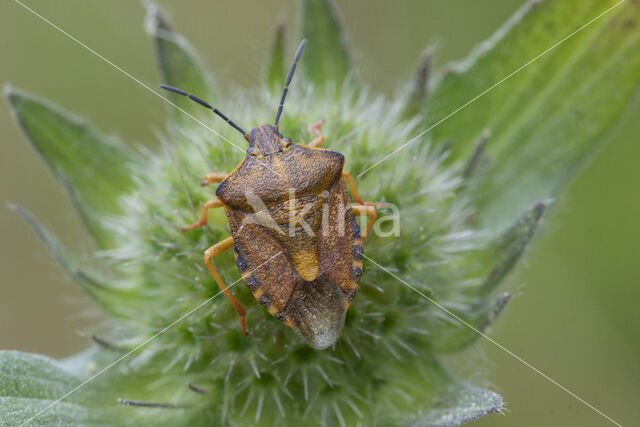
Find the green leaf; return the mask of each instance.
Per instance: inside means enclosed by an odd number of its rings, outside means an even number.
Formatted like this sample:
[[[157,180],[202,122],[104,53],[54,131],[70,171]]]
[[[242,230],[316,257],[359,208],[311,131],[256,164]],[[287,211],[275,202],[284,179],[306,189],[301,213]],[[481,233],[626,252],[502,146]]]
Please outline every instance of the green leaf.
[[[0,396],[5,397],[18,397],[36,399],[57,399],[82,381],[74,376],[65,371],[54,361],[43,356],[26,354],[13,351],[2,351],[0,355]],[[33,377],[28,381],[19,381],[19,377]]]
[[[475,201],[480,210],[480,223],[494,230],[509,222],[528,205],[556,194],[597,145],[607,139],[609,130],[628,104],[640,80],[640,3],[627,1],[597,19],[596,18],[617,2],[596,0],[530,1],[491,38],[477,48],[467,60],[450,69],[433,87],[427,113],[427,126],[434,125],[477,96],[482,95],[433,129],[432,136],[437,140],[454,139],[454,158],[469,158],[475,142],[484,129],[490,129],[492,137],[486,151],[491,158],[491,166],[478,183],[478,190]],[[506,77],[518,70],[516,74],[501,82]],[[482,93],[497,83],[489,92]]]
[[[109,279],[104,273],[100,274],[90,268],[84,263],[78,260],[67,251],[58,239],[42,226],[25,210],[17,205],[11,208],[20,215],[34,231],[66,273],[92,297],[106,312],[119,317],[130,317],[135,310],[131,307],[138,307],[135,293],[118,286],[118,281],[114,278]]]
[[[78,426],[97,425],[195,425],[196,417],[202,411],[189,408],[151,409],[127,407],[117,402],[120,396],[146,395],[144,382],[134,375],[127,375],[114,367],[101,372],[102,368],[110,365],[114,358],[105,358],[93,349],[74,356],[71,361],[57,361],[43,356],[13,351],[0,351],[0,425],[10,425],[15,426],[23,424],[48,426],[53,425]],[[155,393],[166,397],[168,393]]]
[[[271,49],[267,70],[266,80],[269,87],[281,90],[284,84],[287,72],[284,64],[285,60],[284,56],[285,42],[285,28],[284,24],[279,24],[276,28],[275,34]]]
[[[19,425],[28,421],[30,425],[83,425],[109,422],[107,411],[103,408],[94,406],[93,401],[99,403],[101,399],[96,399],[96,391],[90,384],[79,393],[74,394],[72,398],[56,403],[49,409],[39,413],[82,382],[82,379],[64,370],[56,361],[42,356],[10,351],[0,352],[0,425]]]
[[[206,71],[195,51],[187,40],[181,35],[174,31],[168,18],[158,5],[154,3],[148,3],[145,27],[152,39],[157,62],[159,69],[162,83],[177,87],[194,94],[206,100],[214,99],[214,92]],[[176,105],[190,114],[200,116],[205,110],[197,104],[182,96],[167,91],[165,95]],[[170,105],[169,108],[172,116],[178,124],[191,124],[192,119],[183,112]]]
[[[301,64],[305,74],[316,86],[322,87],[331,82],[339,89],[347,76],[353,75],[354,69],[349,52],[345,34],[335,7],[331,0],[302,0],[302,35],[308,42]]]
[[[80,119],[45,101],[17,89],[6,87],[5,92],[15,119],[35,149],[47,163],[59,181],[66,187],[82,217],[99,246],[103,248],[110,247],[113,243],[112,234],[104,223],[104,216],[120,212],[118,204],[119,196],[132,186],[131,169],[137,160],[136,155],[116,139],[100,133]]]
[[[484,249],[469,253],[459,268],[470,269],[469,277],[485,277],[478,285],[467,290],[467,293],[457,297],[458,300],[464,298],[470,302],[462,305],[466,310],[456,310],[455,314],[479,331],[483,332],[496,319],[511,297],[506,292],[494,298],[493,292],[516,264],[531,241],[537,229],[543,213],[546,207],[545,203],[540,202],[532,206],[520,216],[516,222],[505,230],[496,238],[488,243]],[[453,318],[447,318],[447,323],[438,323],[430,335],[430,341],[436,352],[448,353],[461,350],[472,344],[480,336],[477,332]]]

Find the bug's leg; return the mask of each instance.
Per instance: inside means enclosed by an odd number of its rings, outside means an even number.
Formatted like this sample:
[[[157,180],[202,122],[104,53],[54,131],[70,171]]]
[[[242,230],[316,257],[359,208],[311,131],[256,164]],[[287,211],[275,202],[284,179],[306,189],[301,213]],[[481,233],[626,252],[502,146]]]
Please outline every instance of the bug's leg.
[[[351,176],[347,171],[343,170],[342,173],[351,191],[354,201],[358,204],[363,205],[365,204],[362,200],[355,186],[355,184]]]
[[[384,202],[377,203],[373,202],[363,202],[357,190],[354,182],[349,172],[343,170],[342,173],[345,178],[353,197],[355,203],[361,205],[378,207],[382,207],[386,205]]]
[[[217,283],[221,290],[232,305],[237,313],[240,317],[241,328],[244,335],[248,335],[245,318],[246,311],[242,305],[237,301],[227,288],[211,261],[212,258],[227,250],[233,246],[233,237],[230,236],[207,249],[204,254],[204,260],[207,267]]]
[[[321,146],[325,139],[325,138],[320,131],[320,128],[324,125],[325,121],[321,120],[309,126],[308,130],[317,136],[308,144],[309,147],[316,148]]]
[[[207,224],[207,214],[209,209],[216,208],[223,206],[223,204],[220,200],[216,199],[211,199],[204,204],[200,219],[192,224],[181,228],[183,232],[203,226]]]
[[[377,214],[376,207],[384,206],[384,203],[379,203],[363,202],[357,190],[354,182],[349,172],[343,170],[342,173],[350,189],[355,202],[352,206],[353,211],[356,216],[360,216],[365,215],[369,217],[369,220],[362,236],[364,242],[369,232],[377,218]]]
[[[358,204],[353,204],[352,209],[355,215],[360,216],[365,215],[369,217],[369,220],[367,224],[364,232],[362,236],[363,241],[365,241],[368,235],[370,230],[375,222],[377,218],[377,214],[375,206],[370,205]]]
[[[205,174],[205,175],[201,182],[201,186],[206,186],[213,183],[218,183],[223,181],[228,175],[223,173],[219,173],[213,172],[214,173],[209,173]]]

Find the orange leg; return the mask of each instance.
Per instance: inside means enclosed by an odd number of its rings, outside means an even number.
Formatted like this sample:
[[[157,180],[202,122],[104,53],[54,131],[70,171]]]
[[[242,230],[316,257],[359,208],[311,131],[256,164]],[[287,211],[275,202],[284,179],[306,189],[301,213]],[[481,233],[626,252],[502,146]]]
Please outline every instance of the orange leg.
[[[181,229],[183,232],[203,226],[207,224],[207,213],[209,209],[223,206],[223,204],[220,200],[216,199],[211,199],[204,204],[200,219],[194,223],[188,226],[182,227]]]
[[[365,241],[371,229],[377,218],[377,214],[375,206],[370,205],[358,204],[353,204],[352,207],[353,211],[356,216],[360,216],[365,215],[369,217],[369,220],[367,224],[364,232],[362,236],[363,241]]]
[[[377,218],[377,214],[376,207],[384,206],[384,203],[363,202],[357,190],[354,182],[349,172],[343,170],[342,173],[351,191],[352,196],[355,202],[352,206],[353,211],[356,216],[367,215],[369,219],[365,230],[362,236],[364,242]]]
[[[373,202],[363,202],[356,188],[353,180],[349,172],[343,170],[342,173],[346,180],[347,184],[351,191],[354,201],[358,204],[368,206],[382,207],[386,205],[384,202],[377,203]]]
[[[201,182],[201,186],[206,186],[212,183],[215,183],[223,181],[228,175],[223,173],[218,173],[212,172],[214,173],[208,173],[206,174]]]
[[[216,270],[211,261],[212,258],[227,250],[233,246],[233,237],[228,237],[207,249],[204,253],[204,262],[214,278],[221,290],[232,305],[237,313],[240,317],[241,328],[243,335],[248,335],[245,318],[246,312],[244,308],[229,291]]]
[[[320,131],[320,128],[324,125],[325,121],[321,120],[309,126],[309,131],[316,135],[316,138],[311,141],[308,145],[309,147],[316,148],[321,146],[325,139],[325,138]]]
[[[347,171],[343,170],[342,173],[351,191],[353,198],[356,203],[361,205],[365,204],[362,200],[355,186],[355,184],[351,176]]]

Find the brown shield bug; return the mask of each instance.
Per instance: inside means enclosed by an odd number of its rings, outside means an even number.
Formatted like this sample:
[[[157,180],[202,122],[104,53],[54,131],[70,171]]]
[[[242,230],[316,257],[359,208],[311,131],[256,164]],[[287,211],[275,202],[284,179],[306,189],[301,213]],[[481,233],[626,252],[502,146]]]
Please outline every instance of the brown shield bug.
[[[162,85],[164,89],[186,96],[214,112],[242,134],[249,143],[245,159],[230,174],[212,173],[205,175],[202,186],[217,182],[216,197],[206,202],[199,220],[182,231],[205,226],[208,209],[224,207],[232,235],[209,248],[204,253],[204,261],[217,283],[240,317],[242,331],[246,336],[245,309],[228,290],[212,263],[212,258],[233,247],[237,266],[245,282],[259,303],[274,317],[293,329],[314,348],[323,349],[335,343],[342,329],[346,312],[357,290],[362,270],[362,245],[376,218],[375,204],[362,202],[349,173],[343,170],[344,155],[321,147],[325,137],[320,133],[321,121],[309,127],[317,137],[307,145],[293,143],[279,132],[278,124],[289,86],[306,42],[304,39],[299,46],[287,78],[273,125],[265,124],[252,128],[250,135],[213,106],[199,98],[180,89]],[[362,236],[355,216],[366,215],[370,219]],[[345,185],[345,179],[355,203],[351,204]]]

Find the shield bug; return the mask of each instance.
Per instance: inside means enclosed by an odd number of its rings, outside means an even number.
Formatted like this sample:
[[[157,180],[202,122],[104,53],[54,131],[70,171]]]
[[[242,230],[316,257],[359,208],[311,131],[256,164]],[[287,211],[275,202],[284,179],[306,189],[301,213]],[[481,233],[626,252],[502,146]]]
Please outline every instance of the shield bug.
[[[216,198],[206,201],[199,221],[182,229],[187,231],[207,224],[207,211],[213,208],[224,207],[232,235],[205,250],[204,261],[217,283],[240,317],[242,332],[247,335],[244,308],[227,289],[212,262],[212,258],[233,247],[237,266],[246,284],[257,300],[271,315],[296,331],[308,344],[317,349],[324,349],[336,342],[343,326],[346,312],[357,290],[362,270],[362,245],[376,218],[375,204],[362,202],[349,173],[343,170],[345,158],[340,153],[321,147],[325,137],[320,132],[322,121],[310,126],[310,130],[316,137],[307,145],[294,143],[280,133],[278,124],[287,92],[306,41],[302,40],[287,77],[273,125],[265,124],[252,128],[249,134],[209,103],[180,89],[162,85],[163,89],[185,96],[211,110],[243,135],[249,143],[245,159],[230,174],[212,173],[205,175],[202,185],[217,183]],[[363,235],[355,219],[359,215],[367,215],[369,219]],[[350,188],[354,203],[350,202],[344,181]]]

